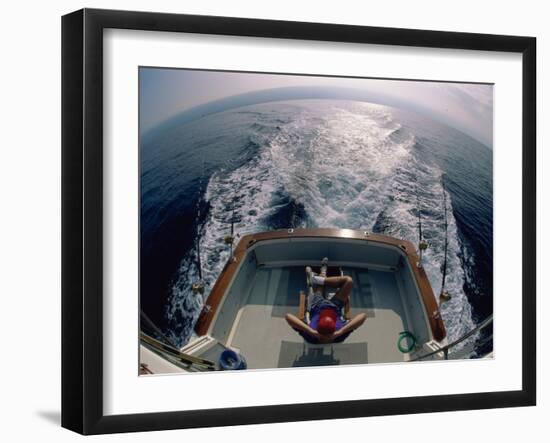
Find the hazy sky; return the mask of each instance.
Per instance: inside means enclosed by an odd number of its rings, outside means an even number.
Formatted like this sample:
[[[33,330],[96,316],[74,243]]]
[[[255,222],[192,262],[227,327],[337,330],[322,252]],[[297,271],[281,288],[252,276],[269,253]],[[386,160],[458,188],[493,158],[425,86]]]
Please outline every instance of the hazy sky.
[[[398,99],[407,108],[416,112],[421,109],[423,114],[457,128],[492,148],[493,116],[493,88],[489,85],[364,79],[337,78],[205,71],[194,71],[174,69],[140,68],[140,122],[142,131],[146,131],[161,122],[183,111],[205,103],[226,97],[254,91],[283,87],[302,86],[355,88],[367,94],[371,91],[378,97],[387,98],[390,103]]]

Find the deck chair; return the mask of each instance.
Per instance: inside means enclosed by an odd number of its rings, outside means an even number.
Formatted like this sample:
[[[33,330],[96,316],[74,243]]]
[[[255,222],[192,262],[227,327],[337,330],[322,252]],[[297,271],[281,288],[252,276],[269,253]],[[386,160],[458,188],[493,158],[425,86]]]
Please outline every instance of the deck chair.
[[[300,295],[298,311],[298,318],[305,323],[309,323],[309,313],[307,310],[306,304],[307,296],[304,290],[300,290]],[[343,313],[343,318],[347,323],[351,318],[351,314],[350,301],[348,297],[344,306]],[[327,277],[334,276],[344,276],[343,272],[341,268],[328,267],[327,272]],[[331,297],[326,297],[329,299]]]

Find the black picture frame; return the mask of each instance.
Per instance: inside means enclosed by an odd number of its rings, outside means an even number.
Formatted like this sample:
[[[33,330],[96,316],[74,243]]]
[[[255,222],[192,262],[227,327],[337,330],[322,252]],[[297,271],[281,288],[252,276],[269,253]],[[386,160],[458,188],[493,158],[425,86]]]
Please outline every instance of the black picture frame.
[[[527,37],[400,29],[221,17],[84,9],[62,17],[62,426],[83,434],[93,434],[293,421],[524,406],[536,405],[536,38]],[[523,82],[522,113],[523,202],[522,263],[522,389],[514,391],[297,404],[106,416],[103,412],[103,340],[102,336],[103,228],[103,31],[108,28],[292,39],[438,48],[447,48],[518,53],[522,55]]]

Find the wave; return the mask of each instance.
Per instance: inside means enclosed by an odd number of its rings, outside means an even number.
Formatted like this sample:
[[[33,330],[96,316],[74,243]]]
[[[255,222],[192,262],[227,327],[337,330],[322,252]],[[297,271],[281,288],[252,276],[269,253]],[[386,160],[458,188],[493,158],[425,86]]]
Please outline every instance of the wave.
[[[424,266],[436,295],[441,290],[444,238],[442,170],[421,157],[421,148],[414,135],[403,129],[389,108],[365,103],[332,102],[326,106],[279,104],[277,114],[270,107],[269,118],[277,122],[269,132],[258,126],[251,127],[250,136],[257,149],[254,156],[241,157],[227,163],[211,176],[203,197],[210,209],[198,227],[205,294],[209,292],[229,256],[229,250],[222,238],[230,232],[231,221],[239,235],[286,227],[337,227],[380,232],[419,243],[418,210],[421,216],[423,235],[430,245],[424,256]],[[471,309],[463,289],[466,276],[463,269],[464,247],[460,243],[454,218],[450,210],[448,216],[448,255],[446,288],[454,297],[441,307],[450,342],[474,327]],[[188,341],[204,300],[192,294],[191,285],[198,277],[196,266],[196,251],[192,250],[182,259],[166,315],[171,321],[172,338],[181,343]],[[447,193],[447,201],[452,209],[451,196]]]

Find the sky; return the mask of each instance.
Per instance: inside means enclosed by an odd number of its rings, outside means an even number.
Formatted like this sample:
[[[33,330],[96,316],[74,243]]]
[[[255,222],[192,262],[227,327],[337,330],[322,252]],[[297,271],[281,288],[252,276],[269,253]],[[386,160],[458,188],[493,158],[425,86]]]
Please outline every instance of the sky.
[[[227,97],[258,91],[291,87],[342,88],[355,89],[366,102],[371,95],[374,103],[394,105],[397,101],[400,107],[416,112],[420,112],[429,117],[456,128],[492,148],[493,128],[493,85],[477,84],[349,78],[228,72],[154,68],[140,68],[140,128],[143,133],[172,117],[191,108]]]

